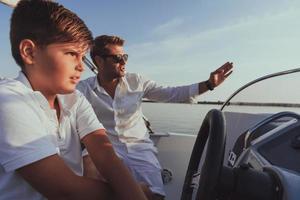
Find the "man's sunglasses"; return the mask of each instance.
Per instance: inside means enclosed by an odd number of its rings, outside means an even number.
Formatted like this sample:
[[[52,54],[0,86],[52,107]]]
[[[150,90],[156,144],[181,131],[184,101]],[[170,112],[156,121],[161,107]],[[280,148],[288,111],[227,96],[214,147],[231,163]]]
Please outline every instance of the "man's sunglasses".
[[[104,58],[111,57],[115,63],[127,62],[128,58],[128,54],[117,54],[113,55],[102,55],[100,56]]]

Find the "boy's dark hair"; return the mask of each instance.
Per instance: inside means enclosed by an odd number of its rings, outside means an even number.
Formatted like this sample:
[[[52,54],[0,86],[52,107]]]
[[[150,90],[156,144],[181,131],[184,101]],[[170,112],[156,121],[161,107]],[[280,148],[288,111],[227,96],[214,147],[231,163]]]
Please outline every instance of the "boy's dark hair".
[[[19,47],[20,42],[24,39],[29,39],[35,42],[38,46],[43,47],[55,43],[70,43],[74,42],[85,45],[90,46],[93,39],[92,34],[85,24],[76,14],[57,3],[47,0],[21,0],[17,5],[12,14],[11,21],[10,34],[11,48],[12,54],[17,64],[23,68],[24,66],[23,60],[20,54]]]
[[[116,36],[103,35],[96,37],[93,42],[93,44],[90,50],[90,56],[93,62],[96,64],[95,60],[95,56],[99,56],[108,54],[109,53],[107,48],[106,48],[108,44],[116,45],[121,46],[123,46],[125,42],[126,41],[117,36]]]

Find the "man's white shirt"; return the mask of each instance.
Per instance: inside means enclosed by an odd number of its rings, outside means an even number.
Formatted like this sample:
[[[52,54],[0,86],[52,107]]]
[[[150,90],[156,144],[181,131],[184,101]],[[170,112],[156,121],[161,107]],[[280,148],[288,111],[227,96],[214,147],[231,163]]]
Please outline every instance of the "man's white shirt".
[[[114,143],[120,142],[129,144],[146,140],[147,141],[149,137],[146,127],[144,123],[142,110],[141,106],[143,98],[161,102],[190,102],[193,98],[199,94],[198,89],[198,83],[185,86],[173,87],[164,87],[157,84],[153,81],[145,78],[138,74],[131,73],[127,73],[124,77],[120,78],[113,98],[100,86],[96,77],[91,77],[79,83],[77,87],[86,97],[92,105],[97,116],[100,121],[104,126],[113,144]]]

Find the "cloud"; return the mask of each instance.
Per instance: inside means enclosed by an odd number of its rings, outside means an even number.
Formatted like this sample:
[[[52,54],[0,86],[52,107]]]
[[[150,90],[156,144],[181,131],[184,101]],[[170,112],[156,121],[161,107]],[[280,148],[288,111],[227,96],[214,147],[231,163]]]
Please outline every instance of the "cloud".
[[[180,18],[174,18],[176,19],[172,19],[172,20],[158,26],[154,28],[153,33],[155,35],[166,35],[171,33],[171,35],[175,31],[179,30],[179,27],[184,24],[184,20]]]
[[[231,79],[224,84],[222,91],[217,91],[209,97],[218,96],[216,99],[220,99],[224,92],[232,91],[232,89],[265,74],[288,69],[297,66],[300,60],[297,54],[300,50],[300,25],[299,21],[300,15],[296,8],[292,8],[279,12],[271,12],[258,16],[249,16],[236,20],[234,24],[220,26],[206,30],[195,27],[191,33],[185,33],[179,34],[179,31],[164,38],[150,41],[129,46],[129,51],[134,57],[130,64],[131,69],[146,75],[163,84],[185,84],[206,79],[211,71],[223,63],[229,60],[234,62],[236,67]],[[173,28],[165,28],[165,33]]]
[[[193,33],[176,34],[172,34],[160,40],[155,40],[129,46],[129,48],[134,54],[136,59],[146,60],[144,59],[148,57],[153,59],[146,59],[147,61],[154,62],[154,58],[164,57],[164,60],[160,59],[156,59],[160,62],[170,59],[176,59],[179,63],[181,59],[190,55],[198,55],[202,57],[211,56],[222,53],[227,56],[229,52],[234,52],[240,55],[250,50],[253,51],[257,48],[257,53],[266,50],[271,50],[273,51],[280,50],[280,46],[284,45],[296,46],[291,42],[300,42],[300,32],[298,20],[300,18],[300,14],[293,9],[287,10],[283,13],[271,14],[266,14],[265,16],[241,18],[238,22],[229,26],[224,26],[204,31],[195,27]],[[170,24],[178,24],[180,23],[171,22],[160,27],[174,27]],[[276,49],[269,49],[269,47],[275,47],[279,44]]]

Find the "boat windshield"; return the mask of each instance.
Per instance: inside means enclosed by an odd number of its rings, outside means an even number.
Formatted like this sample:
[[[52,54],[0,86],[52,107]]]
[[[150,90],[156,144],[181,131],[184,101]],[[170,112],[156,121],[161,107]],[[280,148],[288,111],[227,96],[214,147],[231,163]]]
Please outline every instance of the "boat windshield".
[[[277,73],[270,78],[264,79],[268,76],[263,77],[264,80],[252,84],[240,91],[234,96],[230,100],[223,108],[222,110],[226,112],[226,111],[242,113],[275,113],[285,111],[289,111],[294,112],[300,114],[300,92],[299,88],[300,82],[300,69],[295,69],[293,70],[286,71],[283,73]]]

